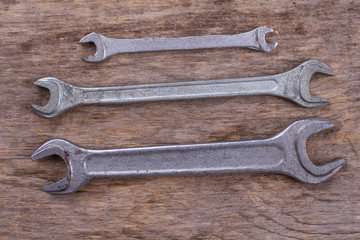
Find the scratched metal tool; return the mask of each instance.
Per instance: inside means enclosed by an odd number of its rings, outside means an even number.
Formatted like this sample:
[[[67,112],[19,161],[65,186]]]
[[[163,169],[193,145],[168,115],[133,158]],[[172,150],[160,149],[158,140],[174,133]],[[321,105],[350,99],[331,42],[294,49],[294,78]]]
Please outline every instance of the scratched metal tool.
[[[228,48],[233,47],[248,48],[260,51],[269,52],[273,50],[277,45],[277,43],[266,43],[265,39],[265,35],[273,31],[270,27],[262,26],[251,31],[244,33],[232,35],[220,35],[198,36],[175,38],[165,38],[133,39],[121,39],[109,38],[97,33],[91,33],[82,38],[79,43],[94,43],[96,46],[96,51],[95,55],[84,59],[85,61],[92,62],[99,62],[113,55],[120,53],[146,52],[151,51],[185,50],[218,48]]]
[[[329,100],[322,98],[310,95],[309,90],[309,82],[313,73],[318,72],[331,75],[334,75],[331,69],[325,64],[317,60],[310,60],[289,71],[281,74],[260,77],[244,78],[224,79],[203,81],[183,82],[139,85],[97,88],[88,88],[78,87],[64,82],[56,78],[50,77],[40,79],[35,82],[36,85],[49,89],[50,93],[50,100],[46,106],[31,104],[38,114],[44,117],[50,118],[58,115],[64,111],[79,105],[98,104],[119,104],[126,103],[192,99],[241,96],[250,95],[273,95],[287,99],[305,107],[317,107],[325,104]]]
[[[306,141],[309,135],[323,130],[333,126],[330,122],[319,119],[307,119],[295,122],[279,134],[271,138],[262,140],[209,143],[185,145],[159,146],[130,148],[107,150],[93,150],[81,148],[62,139],[55,139],[47,142],[34,152],[31,159],[35,160],[52,155],[58,155],[65,161],[67,168],[67,176],[63,179],[44,188],[45,191],[54,194],[68,194],[76,191],[85,183],[95,178],[155,176],[219,173],[249,173],[253,172],[285,174],[306,183],[319,183],[326,180],[332,176],[344,165],[344,159],[339,159],[322,166],[316,166],[309,159],[306,152]]]

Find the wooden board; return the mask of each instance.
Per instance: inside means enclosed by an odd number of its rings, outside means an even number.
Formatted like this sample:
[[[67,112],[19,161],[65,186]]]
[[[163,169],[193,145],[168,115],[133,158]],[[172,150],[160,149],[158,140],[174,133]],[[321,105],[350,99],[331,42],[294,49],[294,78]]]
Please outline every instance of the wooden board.
[[[0,152],[0,239],[96,239],[101,238],[136,239],[360,239],[360,158],[359,106],[360,92],[360,2],[355,0],[327,1],[259,1],[223,0],[211,1],[129,0],[98,2],[79,1],[3,0],[0,4],[0,107],[1,111]],[[65,164],[58,158],[52,157],[36,162],[31,162],[30,155],[44,142],[54,138],[64,138],[86,148],[111,148],[258,139],[271,137],[295,121],[315,117],[331,120],[333,128],[310,137],[307,146],[309,157],[318,165],[340,157],[346,158],[346,165],[330,180],[318,185],[303,184],[289,177],[272,174],[217,175],[126,179],[101,179],[90,182],[74,195],[56,196],[43,192],[42,187],[65,176]],[[284,72],[309,59],[318,59],[330,65],[337,76],[314,75],[310,84],[312,94],[332,99],[329,105],[314,109],[305,109],[285,100],[269,96],[259,96],[104,106],[78,107],[52,120],[37,116],[29,103],[46,104],[50,93],[32,84],[36,79],[47,76],[54,76],[72,84],[83,86],[108,86],[202,80],[222,78],[260,76]],[[98,32],[110,37],[129,38],[176,37],[215,34],[233,34],[248,31],[263,25],[273,27],[280,35],[270,35],[269,41],[279,41],[278,49],[269,54],[243,49],[220,49],[189,51],[142,53],[116,55],[101,63],[94,64],[83,62],[82,58],[94,53],[94,46],[76,44],[88,32]]]

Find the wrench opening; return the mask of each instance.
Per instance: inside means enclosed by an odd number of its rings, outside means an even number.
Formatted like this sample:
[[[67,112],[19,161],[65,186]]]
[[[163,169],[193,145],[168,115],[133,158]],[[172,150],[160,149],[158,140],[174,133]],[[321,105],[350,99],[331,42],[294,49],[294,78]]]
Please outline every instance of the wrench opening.
[[[335,74],[328,65],[318,60],[309,60],[299,66],[300,70],[299,78],[301,79],[299,84],[300,92],[302,99],[310,103],[320,104],[318,106],[325,104],[330,100],[323,98],[315,96],[312,96],[309,91],[309,83],[311,78],[313,74],[317,72],[318,73],[326,74],[331,76],[335,76]]]
[[[284,146],[284,150],[287,154],[286,162],[283,168],[283,173],[306,183],[319,183],[328,179],[336,173],[342,167],[345,162],[345,159],[336,159],[333,161],[322,166],[315,165],[309,158],[306,151],[306,146],[307,138],[311,135],[329,128],[333,126],[329,121],[314,118],[312,119],[301,120],[294,123],[277,136]]]
[[[318,176],[326,175],[331,171],[340,167],[345,163],[344,159],[339,159],[329,163],[322,166],[317,166],[312,163],[308,156],[306,152],[306,146],[307,138],[311,135],[333,127],[333,125],[328,121],[317,119],[309,119],[309,124],[306,125],[299,130],[298,137],[296,141],[297,150],[298,152],[298,156],[303,167],[312,174]]]
[[[31,158],[35,161],[42,158],[53,155],[56,155],[63,159],[66,165],[67,169],[67,176],[57,182],[51,184],[44,187],[44,191],[54,194],[65,194],[74,192],[78,189],[90,179],[83,170],[82,161],[77,161],[77,156],[83,154],[84,154],[83,150],[67,141],[60,139],[55,139],[47,142],[34,152]]]
[[[283,91],[280,95],[302,106],[312,108],[322,106],[329,102],[329,100],[324,98],[311,95],[309,89],[309,84],[312,76],[315,72],[333,76],[335,75],[329,66],[322,62],[318,60],[310,60],[301,64],[297,67],[287,72],[278,75],[284,83],[285,87]],[[294,84],[288,84],[293,83]]]
[[[44,106],[40,106],[35,104],[31,104],[31,106],[35,109],[38,114],[45,117],[55,111],[58,107],[60,102],[61,96],[60,86],[56,83],[57,82],[52,80],[55,78],[47,77],[46,78],[42,78],[36,81],[34,84],[41,87],[48,89],[50,92],[50,98],[48,103]]]
[[[35,109],[37,114],[44,117],[49,118],[54,117],[66,110],[77,105],[76,100],[71,96],[74,91],[74,86],[70,84],[66,83],[59,79],[52,77],[46,77],[38,80],[33,84],[48,89],[50,92],[50,98],[48,103],[44,106],[40,106],[35,104],[30,105]]]
[[[265,52],[270,52],[274,50],[278,44],[277,42],[271,43],[267,43],[266,40],[265,35],[268,33],[274,32],[273,29],[266,26],[261,26],[263,27],[259,27],[257,31],[257,37],[260,49]]]
[[[101,35],[93,32],[87,35],[80,40],[79,43],[91,43],[95,44],[96,48],[96,52],[94,56],[89,56],[88,58],[84,58],[85,61],[90,62],[99,62],[107,58],[105,44],[103,40],[104,36]]]

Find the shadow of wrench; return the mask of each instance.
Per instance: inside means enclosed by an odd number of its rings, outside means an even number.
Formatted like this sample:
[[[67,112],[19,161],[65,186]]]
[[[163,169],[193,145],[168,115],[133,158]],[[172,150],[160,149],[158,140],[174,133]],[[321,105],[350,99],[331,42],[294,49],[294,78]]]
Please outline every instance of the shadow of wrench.
[[[55,139],[47,142],[34,152],[31,159],[35,160],[52,155],[58,155],[65,161],[67,168],[67,176],[63,179],[45,187],[44,191],[54,194],[66,194],[74,192],[87,182],[95,178],[155,176],[221,173],[248,173],[255,172],[284,174],[306,183],[319,183],[326,180],[335,174],[341,168],[345,161],[341,158],[322,166],[316,166],[309,159],[306,152],[306,141],[309,135],[323,130],[333,126],[330,122],[319,119],[307,119],[295,122],[279,134],[271,138],[262,140],[209,143],[185,145],[159,146],[130,148],[107,150],[92,150],[81,148],[61,139]]]
[[[79,105],[98,104],[116,104],[140,102],[148,102],[170,100],[178,100],[208,98],[244,96],[249,95],[273,95],[287,99],[305,107],[317,107],[325,104],[329,100],[322,98],[310,95],[309,90],[309,82],[312,75],[316,72],[332,75],[335,75],[327,65],[317,60],[310,60],[289,71],[281,74],[268,76],[247,78],[221,79],[217,80],[182,82],[140,85],[97,88],[86,88],[74,86],[52,77],[43,78],[36,81],[35,85],[49,89],[50,93],[50,100],[46,106],[39,106],[32,103],[32,106],[40,116],[49,118],[54,117],[66,110]]]
[[[121,39],[109,38],[97,33],[91,33],[82,38],[79,43],[94,43],[96,47],[96,51],[95,55],[84,59],[85,61],[92,62],[99,62],[110,56],[120,53],[128,53],[139,52],[158,51],[202,49],[219,48],[228,48],[235,47],[248,48],[260,51],[269,52],[276,48],[277,43],[268,44],[265,40],[265,34],[272,32],[274,30],[266,26],[262,26],[251,31],[244,33],[232,35],[220,35],[200,36],[173,38],[160,38],[138,39]]]

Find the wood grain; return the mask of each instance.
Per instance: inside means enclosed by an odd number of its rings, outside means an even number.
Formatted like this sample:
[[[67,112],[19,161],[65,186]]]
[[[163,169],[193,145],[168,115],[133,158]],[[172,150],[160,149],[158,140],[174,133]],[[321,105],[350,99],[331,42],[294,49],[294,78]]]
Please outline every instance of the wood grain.
[[[360,103],[360,2],[353,0],[299,1],[185,0],[181,1],[159,0],[146,1],[132,0],[93,2],[84,1],[4,0],[0,2],[0,98],[1,120],[0,143],[0,235],[2,239],[97,239],[101,238],[132,239],[360,239],[360,157],[359,107]],[[307,185],[285,176],[270,174],[219,175],[125,179],[103,179],[90,182],[74,195],[54,196],[41,191],[44,186],[65,176],[65,165],[59,158],[51,157],[34,163],[29,156],[44,142],[53,138],[64,138],[86,148],[109,148],[225,141],[267,138],[277,133],[295,121],[310,117],[317,117],[329,120],[334,124],[333,128],[310,137],[307,147],[310,158],[319,165],[338,157],[346,158],[346,165],[330,180],[318,185]],[[32,85],[36,79],[46,76],[54,76],[78,86],[108,86],[258,76],[280,73],[291,69],[307,59],[319,59],[331,66],[337,76],[314,75],[310,85],[312,94],[332,99],[329,105],[314,109],[305,109],[283,99],[267,96],[261,96],[135,104],[116,106],[90,106],[76,108],[54,119],[46,119],[36,116],[29,103],[46,104],[49,95],[47,91]],[[279,32],[269,38],[279,42],[278,48],[269,54],[243,49],[228,49],[124,54],[114,56],[101,63],[93,64],[84,62],[80,59],[94,53],[94,46],[77,44],[80,38],[92,31],[111,37],[129,38],[174,37],[215,34],[233,34],[247,31],[266,24]]]

